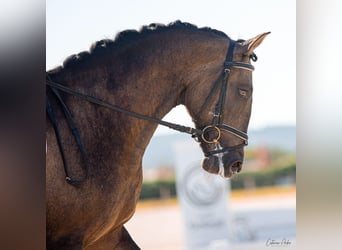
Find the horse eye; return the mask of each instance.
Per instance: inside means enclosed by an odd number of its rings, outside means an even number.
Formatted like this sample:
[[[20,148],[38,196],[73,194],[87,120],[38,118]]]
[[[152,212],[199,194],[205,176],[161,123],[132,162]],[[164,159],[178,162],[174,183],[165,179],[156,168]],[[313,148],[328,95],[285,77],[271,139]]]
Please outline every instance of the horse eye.
[[[239,89],[239,94],[244,97],[248,96],[247,95],[247,91],[242,89]]]

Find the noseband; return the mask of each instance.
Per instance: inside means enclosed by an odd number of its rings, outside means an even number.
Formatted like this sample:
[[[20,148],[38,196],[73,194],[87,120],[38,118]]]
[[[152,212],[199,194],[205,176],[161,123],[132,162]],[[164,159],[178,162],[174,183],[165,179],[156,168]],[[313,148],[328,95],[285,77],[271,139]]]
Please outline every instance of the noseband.
[[[237,62],[233,61],[233,54],[236,42],[231,40],[230,44],[224,64],[223,75],[223,79],[216,81],[214,85],[199,111],[195,116],[194,123],[196,120],[203,112],[205,108],[208,104],[214,93],[221,83],[221,89],[219,94],[219,98],[215,106],[215,111],[213,115],[212,124],[205,126],[201,129],[202,133],[200,135],[196,135],[197,140],[203,143],[209,144],[213,144],[216,146],[216,150],[205,152],[205,156],[209,156],[220,153],[232,151],[245,146],[248,145],[248,137],[247,133],[231,126],[223,123],[223,114],[227,92],[227,87],[230,74],[232,68],[237,68],[252,71],[254,70],[254,66],[250,64],[241,62]],[[243,142],[240,144],[234,146],[222,148],[219,144],[219,141],[221,137],[221,131],[226,131],[241,139]],[[256,61],[256,55],[254,53],[249,57],[254,61]],[[213,139],[208,138],[210,133],[215,135]]]
[[[58,146],[62,156],[67,183],[78,186],[84,182],[88,177],[89,161],[78,131],[75,123],[67,106],[61,97],[58,91],[61,91],[78,97],[89,102],[108,108],[115,111],[123,113],[136,118],[145,120],[159,124],[181,132],[191,134],[193,138],[203,143],[212,144],[216,145],[216,150],[208,152],[205,152],[205,156],[208,156],[234,150],[242,147],[248,145],[248,137],[245,132],[223,123],[223,112],[226,96],[228,82],[231,69],[236,68],[253,71],[255,66],[247,63],[237,62],[233,61],[233,53],[236,41],[230,40],[230,44],[224,64],[223,79],[217,80],[203,104],[200,110],[195,117],[196,119],[202,113],[221,82],[221,89],[213,118],[212,123],[202,128],[196,128],[188,127],[173,123],[168,122],[152,117],[130,111],[104,101],[96,97],[87,95],[52,81],[48,73],[46,77],[46,83],[51,89],[53,94],[61,105],[67,121],[79,148],[86,167],[86,173],[84,178],[78,180],[69,176],[68,171],[68,167],[57,123],[52,106],[47,95],[46,100],[46,112],[53,126],[57,140]],[[226,131],[243,140],[243,143],[230,147],[226,147],[222,148],[219,144],[222,130]],[[209,139],[208,134],[213,131],[217,134],[214,139]],[[258,60],[254,52],[250,57],[254,61]]]

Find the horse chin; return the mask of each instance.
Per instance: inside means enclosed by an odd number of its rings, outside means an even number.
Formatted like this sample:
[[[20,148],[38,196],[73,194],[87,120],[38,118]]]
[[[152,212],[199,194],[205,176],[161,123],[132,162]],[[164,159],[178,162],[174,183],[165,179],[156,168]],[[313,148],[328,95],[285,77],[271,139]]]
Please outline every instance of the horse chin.
[[[212,174],[217,174],[227,179],[240,172],[242,168],[242,160],[240,160],[239,154],[235,154],[231,155],[228,153],[223,156],[221,161],[218,156],[213,156],[205,157],[202,162],[202,168],[206,171]]]
[[[211,156],[209,157],[205,157],[202,162],[202,168],[206,171],[213,174],[218,174],[220,170],[220,161],[218,157],[216,156]]]

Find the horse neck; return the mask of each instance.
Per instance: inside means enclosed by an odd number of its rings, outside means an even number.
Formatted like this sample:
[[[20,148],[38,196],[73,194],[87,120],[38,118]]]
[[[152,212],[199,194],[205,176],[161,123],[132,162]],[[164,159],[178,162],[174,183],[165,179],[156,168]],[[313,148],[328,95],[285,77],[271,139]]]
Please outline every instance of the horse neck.
[[[210,70],[221,66],[218,62],[223,61],[226,47],[221,45],[227,43],[227,39],[206,39],[201,35],[191,37],[181,36],[166,36],[157,38],[152,36],[147,38],[119,51],[113,53],[102,60],[98,59],[96,65],[89,70],[70,71],[65,73],[66,85],[70,85],[85,93],[96,96],[108,102],[134,112],[160,119],[174,107],[178,104],[183,103],[182,97],[187,87],[197,81],[203,81]],[[81,130],[95,130],[94,126],[99,128],[97,134],[99,145],[102,141],[114,144],[110,149],[99,146],[99,150],[108,150],[122,154],[135,155],[129,159],[140,159],[158,124],[149,122],[99,107],[94,110],[89,103],[85,104],[84,101],[74,105],[74,111],[81,116],[78,123],[83,124],[86,118],[93,126],[82,126]],[[100,109],[102,116],[97,115]],[[207,79],[209,83],[214,79]],[[120,157],[117,154],[114,158]],[[88,114],[93,111],[93,115]]]

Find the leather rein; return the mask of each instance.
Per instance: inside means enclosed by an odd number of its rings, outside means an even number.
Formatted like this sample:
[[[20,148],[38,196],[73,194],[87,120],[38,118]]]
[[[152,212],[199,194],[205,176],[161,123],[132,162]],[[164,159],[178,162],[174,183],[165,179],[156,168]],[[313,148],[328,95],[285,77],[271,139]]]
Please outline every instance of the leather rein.
[[[46,97],[46,112],[53,126],[57,140],[58,146],[62,156],[67,183],[75,186],[79,186],[88,179],[89,160],[81,140],[77,127],[67,106],[58,92],[61,91],[76,96],[87,101],[136,118],[156,123],[174,130],[185,133],[191,134],[194,139],[203,143],[216,145],[216,149],[205,153],[207,157],[212,155],[234,150],[248,145],[248,137],[247,133],[223,123],[223,113],[226,96],[229,77],[231,69],[236,68],[253,71],[255,66],[247,63],[233,61],[233,53],[236,42],[231,39],[230,44],[224,64],[223,77],[218,79],[215,83],[209,94],[195,117],[194,122],[204,110],[217,88],[221,85],[218,102],[216,104],[214,113],[212,123],[202,128],[193,128],[169,122],[124,109],[120,107],[104,101],[99,98],[82,93],[52,81],[47,72],[46,82],[61,105],[68,124],[74,136],[76,142],[80,150],[85,166],[85,176],[81,179],[70,177],[68,167],[56,119],[48,97]],[[221,148],[219,142],[221,135],[221,130],[224,130],[243,140],[242,143],[234,146]],[[254,61],[258,60],[254,52],[250,57]],[[208,134],[215,134],[215,138],[211,139]]]

